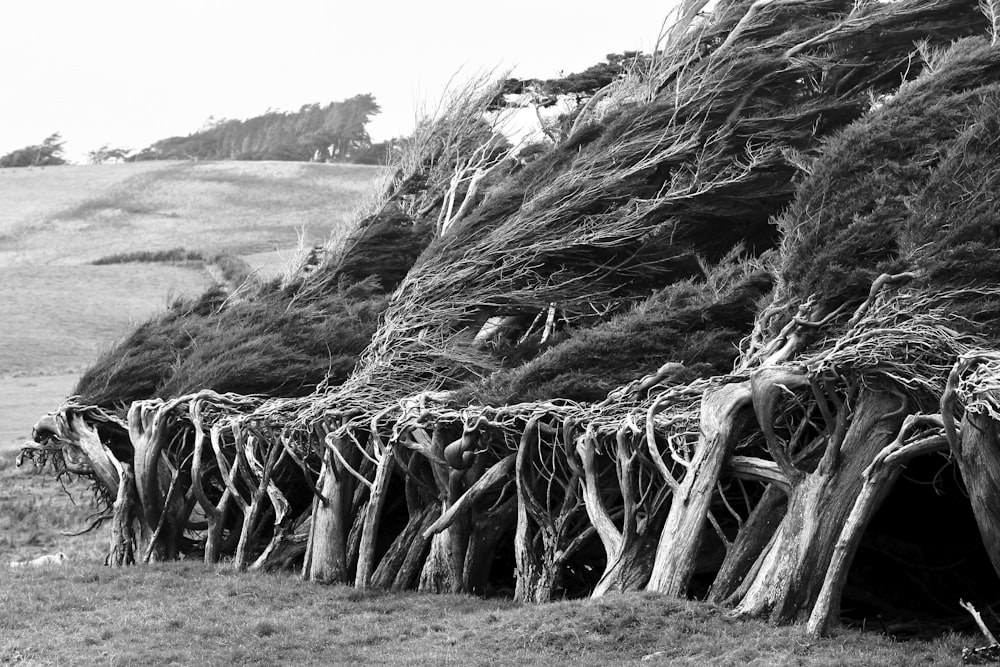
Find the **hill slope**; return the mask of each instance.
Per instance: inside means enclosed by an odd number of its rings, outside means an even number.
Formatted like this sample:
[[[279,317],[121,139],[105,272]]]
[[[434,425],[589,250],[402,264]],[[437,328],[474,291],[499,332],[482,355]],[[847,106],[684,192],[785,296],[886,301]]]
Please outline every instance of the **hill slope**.
[[[27,436],[36,417],[63,398],[74,385],[73,373],[93,363],[100,351],[178,296],[199,294],[214,281],[202,261],[121,263],[93,266],[90,262],[115,255],[182,247],[207,259],[218,254],[238,255],[271,276],[294,254],[301,228],[306,244],[321,242],[338,227],[382,173],[377,167],[274,162],[236,163],[160,162],[0,170],[0,447],[11,446]],[[13,378],[57,376],[46,380]]]

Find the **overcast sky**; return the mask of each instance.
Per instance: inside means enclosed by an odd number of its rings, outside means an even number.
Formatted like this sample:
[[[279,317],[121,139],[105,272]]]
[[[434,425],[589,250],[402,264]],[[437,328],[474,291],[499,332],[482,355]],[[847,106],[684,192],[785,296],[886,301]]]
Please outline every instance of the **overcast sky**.
[[[248,118],[273,109],[294,110],[307,103],[335,101],[370,91],[383,109],[368,128],[375,141],[408,132],[418,103],[435,101],[452,75],[513,66],[517,75],[544,78],[579,70],[603,59],[607,53],[631,49],[650,50],[671,3],[652,0],[583,1],[509,0],[490,3],[467,0],[380,1],[372,0],[11,0],[0,4],[0,155],[60,131],[72,159],[79,161],[84,153],[105,144],[139,149],[163,137],[193,133],[209,118]]]

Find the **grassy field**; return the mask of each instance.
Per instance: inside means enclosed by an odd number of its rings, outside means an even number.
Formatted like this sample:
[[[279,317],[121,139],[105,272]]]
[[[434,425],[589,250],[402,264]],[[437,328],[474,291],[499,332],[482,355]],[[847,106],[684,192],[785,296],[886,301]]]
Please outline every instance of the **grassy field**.
[[[961,650],[971,639],[953,634],[931,642],[899,643],[883,636],[846,630],[831,639],[811,640],[797,628],[775,628],[759,622],[738,622],[712,606],[646,594],[610,597],[600,601],[569,601],[533,606],[462,596],[384,594],[308,584],[292,574],[237,574],[223,566],[211,567],[198,563],[177,563],[118,571],[76,563],[59,569],[3,572],[0,582],[0,664],[69,665],[315,665],[348,664],[409,665],[556,665],[871,665],[960,664]]]
[[[281,251],[290,256],[301,227],[309,244],[323,239],[342,222],[363,191],[380,175],[377,169],[285,163],[144,163],[135,165],[0,170],[0,665],[102,665],[555,664],[786,665],[959,664],[962,647],[982,644],[980,638],[950,634],[932,641],[899,642],[878,634],[845,630],[832,639],[812,640],[799,629],[736,621],[715,607],[643,594],[533,606],[461,596],[389,595],[305,583],[293,574],[236,574],[227,567],[185,562],[115,570],[102,567],[108,534],[101,530],[77,537],[63,535],[86,526],[93,511],[86,484],[69,482],[65,493],[52,477],[13,467],[17,444],[29,435],[31,424],[70,392],[78,372],[118,335],[166,304],[171,295],[199,291],[210,281],[202,262],[90,265],[106,255],[184,248],[207,257],[218,252],[238,255],[272,273],[281,267]],[[65,567],[46,569],[8,568],[6,562],[58,552],[70,557]]]
[[[8,451],[26,437],[39,414],[56,406],[72,388],[76,375],[117,339],[179,295],[199,293],[213,281],[204,261],[91,265],[93,261],[116,254],[159,251],[180,247],[207,257],[222,253],[240,256],[265,275],[275,275],[294,254],[300,232],[307,244],[320,242],[339,229],[362,197],[381,175],[381,169],[361,166],[273,162],[235,163],[149,162],[129,164],[0,170],[0,451]]]
[[[368,592],[303,582],[295,573],[236,573],[227,565],[180,562],[114,570],[102,566],[108,534],[101,530],[78,537],[60,535],[86,526],[91,509],[86,485],[78,480],[67,485],[76,502],[49,477],[13,467],[13,454],[0,455],[0,665],[321,665],[344,664],[431,665],[563,664],[602,665],[958,665],[963,648],[984,644],[979,637],[951,633],[931,640],[902,642],[881,634],[845,629],[828,639],[811,639],[799,628],[733,620],[724,610],[702,603],[673,600],[651,593],[523,606],[506,599]],[[68,555],[67,566],[48,568],[8,568],[5,562],[59,552]]]

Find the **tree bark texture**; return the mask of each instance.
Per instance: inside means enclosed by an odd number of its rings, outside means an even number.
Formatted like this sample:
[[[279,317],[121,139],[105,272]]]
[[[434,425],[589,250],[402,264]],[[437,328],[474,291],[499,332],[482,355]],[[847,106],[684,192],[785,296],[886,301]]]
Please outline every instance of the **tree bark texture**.
[[[816,602],[842,528],[853,508],[863,483],[863,473],[878,452],[892,440],[898,428],[898,422],[886,420],[886,416],[898,411],[898,402],[888,395],[863,388],[858,395],[851,420],[837,454],[827,453],[815,471],[805,475],[793,484],[784,518],[761,557],[761,561],[751,582],[735,610],[738,615],[746,617],[766,616],[777,622],[791,622],[807,616]]]

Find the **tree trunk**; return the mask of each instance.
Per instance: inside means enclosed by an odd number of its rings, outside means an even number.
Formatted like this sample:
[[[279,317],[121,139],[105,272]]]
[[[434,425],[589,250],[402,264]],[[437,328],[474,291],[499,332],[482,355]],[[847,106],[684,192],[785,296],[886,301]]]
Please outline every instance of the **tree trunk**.
[[[127,463],[118,463],[116,467],[118,472],[119,480],[116,497],[113,504],[113,511],[111,531],[110,548],[107,562],[110,567],[121,567],[134,564],[136,560],[135,556],[136,544],[133,523],[135,519],[135,480],[132,466]]]
[[[984,545],[995,570],[1000,576],[1000,423],[993,419],[987,414],[966,411],[961,424],[960,448],[957,460],[963,480],[968,491],[973,513],[979,528]]]
[[[621,541],[621,545],[607,565],[603,574],[593,590],[591,597],[596,598],[611,592],[628,592],[641,590],[648,584],[653,568],[658,540],[655,535],[637,535],[626,533]]]
[[[504,538],[509,536],[510,530],[516,520],[516,498],[513,497],[491,511],[480,513],[473,511],[471,518],[472,529],[469,537],[463,570],[463,590],[474,595],[482,596],[486,594],[493,563],[495,559],[497,544]]]
[[[905,434],[901,432],[901,437],[881,451],[873,463],[864,471],[864,483],[838,539],[821,591],[809,617],[808,632],[815,636],[825,635],[831,625],[839,619],[841,599],[851,565],[866,528],[874,515],[891,491],[902,471],[903,464],[920,454],[942,449],[948,445],[943,435],[933,435],[905,446],[902,440]]]
[[[370,490],[370,496],[364,512],[364,517],[358,552],[358,556],[355,580],[355,587],[364,589],[368,587],[377,564],[375,557],[376,543],[391,473],[395,462],[391,452],[387,447],[382,449]],[[379,438],[377,434],[373,433],[371,438]]]
[[[160,478],[161,472],[161,452],[163,444],[159,433],[161,402],[155,401],[137,401],[130,407],[128,415],[129,432],[134,451],[133,463],[138,500],[141,510],[138,514],[140,520],[142,539],[149,544],[146,549],[146,560],[160,561],[167,559],[167,549],[163,541],[158,539],[157,530],[165,506]]]
[[[674,596],[685,595],[696,564],[705,522],[715,487],[725,461],[742,433],[743,415],[751,400],[751,389],[749,381],[724,385],[704,394],[701,405],[701,430],[697,445],[680,487],[675,491],[658,546],[651,576],[646,589]]]
[[[530,544],[530,539],[520,530],[521,522],[519,521],[518,533],[515,539],[516,583],[515,594],[515,600],[519,602],[545,603],[551,600],[560,572],[559,566],[555,560],[554,554],[545,553],[539,558]]]
[[[312,525],[303,572],[307,579],[324,583],[346,583],[348,579],[347,569],[345,500],[342,485],[342,478],[346,473],[338,469],[329,450],[329,446],[325,446],[323,460],[318,482],[318,488],[323,498],[314,498],[312,514],[313,518]]]
[[[254,493],[248,508],[244,514],[239,539],[234,557],[234,564],[237,569],[244,570],[248,568],[252,558],[253,538],[257,524],[262,512],[264,503],[264,494]]]
[[[218,562],[221,554],[222,539],[226,524],[229,519],[232,495],[228,487],[223,493],[218,505],[207,516],[208,527],[206,533],[204,561],[210,564]]]
[[[732,544],[727,551],[725,558],[717,574],[708,599],[719,604],[731,604],[731,598],[737,591],[751,571],[772,538],[783,518],[787,507],[787,495],[777,484],[770,484],[766,489]]]
[[[435,534],[431,539],[430,552],[427,557],[420,575],[418,587],[419,592],[442,593],[450,593],[457,592],[461,586],[461,580],[458,573],[454,571],[453,565],[451,527]]]
[[[291,565],[296,559],[303,555],[307,547],[312,524],[311,515],[305,513],[294,522],[289,526],[282,524],[275,527],[275,534],[269,544],[249,569],[267,571],[285,569]]]
[[[761,558],[759,568],[736,609],[737,615],[745,617],[769,616],[775,622],[795,621],[810,613],[820,591],[842,527],[847,519],[861,490],[864,471],[877,455],[893,438],[899,426],[898,406],[889,394],[862,389],[855,402],[852,420],[837,451],[830,450],[837,445],[827,443],[827,452],[814,472],[802,476],[793,484],[785,516]],[[895,414],[891,423],[884,418]]]
[[[80,414],[72,415],[68,416],[68,424],[76,445],[84,454],[88,460],[95,480],[110,494],[116,493],[119,487],[119,475],[114,457],[109,449],[101,442],[98,430],[93,426]]]
[[[390,546],[388,550],[378,564],[370,580],[370,587],[381,589],[392,589],[394,583],[406,567],[407,562],[411,557],[411,552],[423,553],[431,539],[423,536],[430,524],[439,516],[438,507],[434,504],[429,504],[411,514],[406,525]],[[412,576],[401,588],[406,589],[412,587]],[[409,567],[413,568],[412,563]]]
[[[425,518],[420,531],[411,544],[395,577],[392,582],[391,590],[395,591],[406,590],[411,590],[417,586],[422,567],[426,561],[432,539],[424,537],[428,528],[439,516],[437,505],[432,505],[431,510]]]

